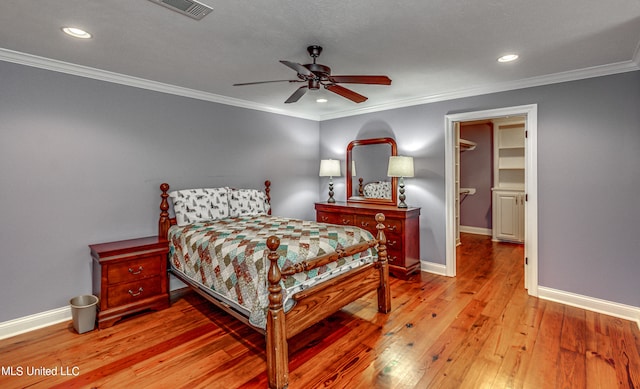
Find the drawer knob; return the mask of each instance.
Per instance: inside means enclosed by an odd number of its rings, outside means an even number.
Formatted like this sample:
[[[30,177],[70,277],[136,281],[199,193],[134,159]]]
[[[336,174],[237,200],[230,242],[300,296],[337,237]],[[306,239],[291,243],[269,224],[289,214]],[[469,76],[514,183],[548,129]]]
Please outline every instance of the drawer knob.
[[[369,225],[369,222],[363,222],[365,221],[361,222],[361,227],[369,227],[370,223]]]
[[[128,292],[132,297],[136,297],[140,295],[143,291],[143,288],[141,287],[140,286],[137,292],[133,292],[130,288],[128,291]]]
[[[128,269],[129,273],[136,275],[142,273],[143,269],[143,266],[139,266],[137,271],[131,268]]]
[[[321,221],[323,222],[327,222],[329,218],[325,216],[321,216]]]
[[[349,225],[351,224],[350,220],[346,219],[343,219],[342,222],[344,225]]]
[[[392,247],[396,245],[397,243],[397,241],[393,240],[395,241],[389,241],[387,242],[387,246]]]
[[[388,231],[394,231],[398,228],[397,227],[396,225],[391,226],[393,225],[387,225],[386,227]]]
[[[398,258],[395,256],[389,256],[388,259],[389,262],[393,262]]]

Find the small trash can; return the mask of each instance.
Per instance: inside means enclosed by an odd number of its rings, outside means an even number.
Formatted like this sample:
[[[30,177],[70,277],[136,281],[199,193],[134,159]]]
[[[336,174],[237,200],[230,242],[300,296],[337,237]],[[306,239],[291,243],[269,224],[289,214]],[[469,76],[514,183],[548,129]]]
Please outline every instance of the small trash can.
[[[98,299],[95,295],[83,295],[72,298],[70,302],[72,312],[73,326],[77,333],[81,334],[86,332],[91,331],[95,328],[96,314]]]

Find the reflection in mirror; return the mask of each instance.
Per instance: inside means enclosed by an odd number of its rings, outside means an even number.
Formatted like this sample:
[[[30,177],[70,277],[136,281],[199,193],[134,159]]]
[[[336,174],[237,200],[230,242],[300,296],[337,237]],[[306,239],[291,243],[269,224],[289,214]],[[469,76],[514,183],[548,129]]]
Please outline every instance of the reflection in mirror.
[[[353,201],[395,205],[397,197],[397,179],[387,177],[387,172],[389,157],[397,154],[397,147],[395,141],[391,138],[378,138],[374,139],[356,140],[350,143],[347,149],[347,201]]]

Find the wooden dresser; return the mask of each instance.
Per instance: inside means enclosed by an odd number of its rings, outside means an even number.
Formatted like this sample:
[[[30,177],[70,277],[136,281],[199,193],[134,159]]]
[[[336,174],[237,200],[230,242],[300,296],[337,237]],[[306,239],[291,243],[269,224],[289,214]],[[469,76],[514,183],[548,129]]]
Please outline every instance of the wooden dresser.
[[[377,205],[361,203],[349,203],[341,202],[331,203],[324,202],[315,204],[316,214],[316,221],[333,224],[358,226],[369,231],[375,236],[377,232],[376,228],[375,215],[380,212],[385,215],[385,233],[387,240],[388,259],[390,267],[390,273],[396,277],[405,279],[412,273],[420,269],[420,239],[419,222],[420,208],[408,208],[404,209],[389,205]]]
[[[98,244],[90,245],[93,267],[93,292],[99,299],[98,328],[109,327],[125,316],[148,309],[159,310],[169,307],[169,293],[167,267],[168,242],[155,237],[150,237]]]

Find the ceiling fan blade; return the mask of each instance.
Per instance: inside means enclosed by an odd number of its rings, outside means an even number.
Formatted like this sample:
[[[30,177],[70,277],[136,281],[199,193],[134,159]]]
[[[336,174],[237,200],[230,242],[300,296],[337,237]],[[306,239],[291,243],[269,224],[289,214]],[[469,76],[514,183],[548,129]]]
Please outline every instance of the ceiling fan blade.
[[[298,63],[282,60],[280,62],[285,65],[294,70],[299,74],[307,76],[314,76],[314,74],[308,69],[302,65]]]
[[[305,94],[307,90],[307,86],[302,86],[296,90],[285,102],[286,103],[292,103],[296,102]]]
[[[325,88],[332,92],[342,96],[357,103],[365,102],[368,98],[351,90],[338,85],[329,85]]]
[[[331,80],[336,83],[346,83],[367,84],[390,85],[392,80],[389,77],[382,75],[371,76],[367,75],[339,75],[337,76],[330,76]]]
[[[268,83],[287,82],[303,82],[303,80],[273,80],[269,81],[262,81],[243,83],[238,83],[232,85],[234,86],[239,86],[252,85]]]

